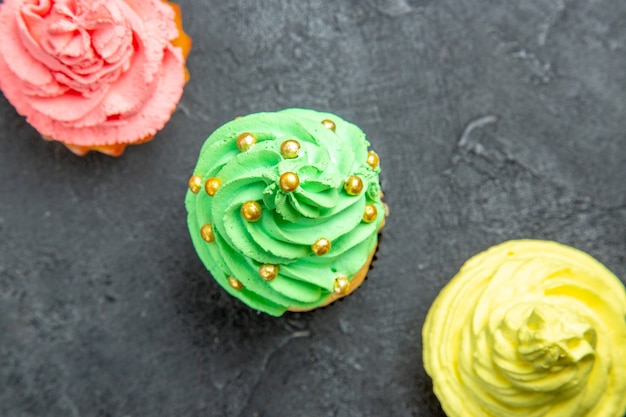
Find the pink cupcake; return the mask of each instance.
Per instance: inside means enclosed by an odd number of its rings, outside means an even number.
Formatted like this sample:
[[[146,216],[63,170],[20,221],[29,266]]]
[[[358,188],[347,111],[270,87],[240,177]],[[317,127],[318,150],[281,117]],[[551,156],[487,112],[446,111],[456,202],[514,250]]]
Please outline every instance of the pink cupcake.
[[[167,122],[181,97],[184,85],[188,78],[185,62],[192,40],[182,31],[179,7],[163,0],[5,0],[0,9],[0,88],[11,103],[44,138],[61,142],[78,156],[96,150],[112,156],[121,156],[127,145],[149,141]]]

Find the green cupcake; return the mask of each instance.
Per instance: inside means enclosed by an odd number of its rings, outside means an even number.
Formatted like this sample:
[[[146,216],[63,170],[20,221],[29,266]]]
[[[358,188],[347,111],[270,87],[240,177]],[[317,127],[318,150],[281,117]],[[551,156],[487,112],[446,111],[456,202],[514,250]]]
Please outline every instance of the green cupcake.
[[[303,109],[288,109],[273,113],[258,113],[234,120],[217,129],[203,145],[197,165],[190,180],[185,202],[188,213],[188,225],[194,246],[203,263],[223,288],[252,308],[278,317],[287,310],[306,311],[325,305],[348,294],[359,286],[365,277],[378,244],[378,233],[384,224],[386,208],[381,199],[379,156],[368,150],[369,145],[363,132],[356,126],[332,114]]]

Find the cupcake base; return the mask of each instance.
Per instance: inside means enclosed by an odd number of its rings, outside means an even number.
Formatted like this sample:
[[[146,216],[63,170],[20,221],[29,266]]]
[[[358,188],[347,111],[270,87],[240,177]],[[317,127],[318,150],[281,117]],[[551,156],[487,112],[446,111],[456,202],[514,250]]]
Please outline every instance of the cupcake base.
[[[85,146],[68,144],[58,141],[73,153],[78,156],[84,156],[91,151],[97,152],[114,157],[118,157],[123,154],[127,146],[145,143],[153,139],[154,135],[152,135],[140,140],[130,143],[125,143],[109,145],[103,145]],[[50,142],[57,141],[54,139],[46,136],[42,136],[43,139]]]

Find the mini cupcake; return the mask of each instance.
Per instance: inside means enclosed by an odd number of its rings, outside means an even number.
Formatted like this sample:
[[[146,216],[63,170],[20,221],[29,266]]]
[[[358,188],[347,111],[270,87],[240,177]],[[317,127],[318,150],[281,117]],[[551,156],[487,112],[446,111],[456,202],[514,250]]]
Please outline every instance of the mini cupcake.
[[[202,148],[197,165],[190,179],[186,200],[189,230],[197,253],[216,281],[227,291],[252,308],[278,317],[287,310],[304,311],[323,306],[350,293],[360,285],[366,275],[378,245],[378,233],[384,224],[385,212],[379,181],[379,157],[369,147],[364,134],[358,127],[331,114],[302,109],[289,109],[278,112],[253,114],[227,123],[212,134]]]
[[[505,242],[471,258],[439,295],[429,312],[423,330],[423,358],[426,371],[433,379],[434,390],[446,413],[452,417],[470,416],[477,417],[598,417],[623,416],[626,410],[626,292],[622,283],[606,268],[590,256],[573,248],[552,242],[528,240]]]
[[[11,103],[44,138],[61,142],[78,156],[96,150],[112,156],[120,156],[127,145],[146,142],[167,122],[180,99],[187,76],[185,62],[192,40],[182,31],[179,6],[160,0],[47,0],[43,1],[6,0],[0,6],[0,88]]]

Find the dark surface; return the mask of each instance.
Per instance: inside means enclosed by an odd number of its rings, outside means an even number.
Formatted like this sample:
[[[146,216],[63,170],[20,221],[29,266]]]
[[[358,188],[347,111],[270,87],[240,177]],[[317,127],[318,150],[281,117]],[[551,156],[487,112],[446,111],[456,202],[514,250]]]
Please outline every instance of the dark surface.
[[[94,154],[79,159],[57,144],[45,143],[2,97],[0,106],[0,417],[42,416],[245,416],[254,417],[443,416],[421,362],[421,326],[435,296],[469,256],[510,238],[553,239],[589,252],[624,280],[626,270],[626,1],[408,1],[404,0],[332,1],[181,1],[187,31],[195,41],[188,64],[192,78],[171,121],[152,143],[131,148],[119,159]],[[195,253],[187,232],[183,198],[201,145],[210,132],[237,115],[298,106],[333,112],[361,126],[382,159],[384,189],[391,211],[375,265],[363,287],[345,301],[308,314],[289,314],[277,319],[254,312],[226,295],[210,278]]]

